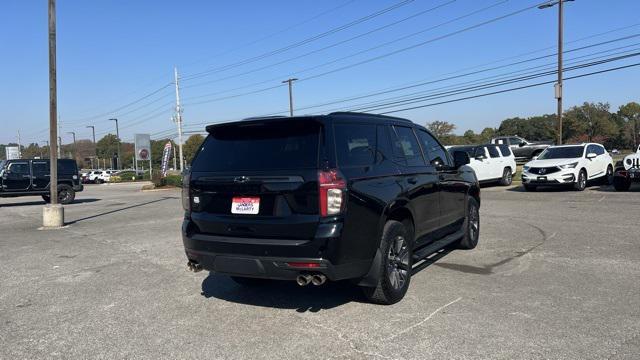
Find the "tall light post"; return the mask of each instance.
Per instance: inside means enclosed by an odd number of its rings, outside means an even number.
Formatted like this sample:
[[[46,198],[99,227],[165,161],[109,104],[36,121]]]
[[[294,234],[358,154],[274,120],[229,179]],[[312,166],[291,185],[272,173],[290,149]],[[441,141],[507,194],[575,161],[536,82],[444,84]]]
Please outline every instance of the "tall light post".
[[[546,9],[558,5],[558,72],[557,70],[558,79],[555,85],[555,96],[557,100],[558,135],[557,142],[558,145],[562,144],[563,122],[562,118],[563,114],[562,100],[563,96],[563,3],[569,1],[575,1],[573,0],[558,0],[554,1],[551,1],[545,4],[538,6],[539,9]]]
[[[94,158],[97,158],[97,149],[95,137],[95,126],[91,125],[90,126],[86,126],[86,128],[90,128],[92,129],[92,133],[94,149]],[[91,163],[93,169],[93,159]]]
[[[74,149],[73,147],[74,158],[77,158],[77,151],[76,136],[75,132],[67,132],[68,134],[72,134],[73,138],[73,139]]]
[[[292,84],[293,82],[299,80],[296,78],[290,78],[281,82],[284,83],[288,83],[289,101],[289,108],[290,116],[293,117],[293,103]]]
[[[118,123],[118,119],[114,118],[108,120],[113,121],[115,121],[116,129],[117,143],[117,164],[116,168],[118,169],[121,167],[120,160],[120,141]]]

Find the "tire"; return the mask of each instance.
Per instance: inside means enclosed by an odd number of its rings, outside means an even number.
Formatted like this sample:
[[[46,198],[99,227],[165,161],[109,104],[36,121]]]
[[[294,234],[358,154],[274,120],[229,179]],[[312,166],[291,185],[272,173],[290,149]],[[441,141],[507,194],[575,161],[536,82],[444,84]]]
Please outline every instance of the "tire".
[[[403,223],[393,220],[388,220],[384,227],[380,246],[380,250],[383,255],[379,270],[380,276],[376,287],[362,287],[364,294],[370,302],[379,304],[388,305],[396,303],[402,299],[406,293],[410,283],[413,262],[412,253],[413,239],[410,238],[410,232]]]
[[[467,206],[466,217],[463,226],[464,226],[465,232],[462,238],[459,242],[457,247],[460,249],[465,249],[467,250],[475,248],[477,245],[479,237],[480,227],[479,206],[477,201],[473,198],[469,198],[467,202]]]
[[[523,184],[524,189],[528,192],[532,192],[536,191],[537,187],[534,185]]]
[[[629,179],[621,177],[615,177],[613,181],[613,184],[616,191],[628,191],[631,185],[631,181]]]
[[[43,200],[47,203],[50,203],[51,201],[51,199],[49,195],[42,195]]]
[[[71,186],[65,184],[61,184],[59,185],[58,186],[58,203],[65,205],[73,202],[75,198],[75,192]]]
[[[574,184],[574,190],[579,191],[584,191],[586,187],[587,179],[587,174],[585,170],[581,169],[578,175],[578,177],[575,183]]]
[[[234,276],[230,276],[231,279],[236,283],[242,286],[247,287],[253,287],[265,285],[269,280],[265,279],[257,278],[242,277]]]
[[[500,185],[504,186],[508,186],[512,184],[513,178],[513,174],[511,170],[512,169],[508,167],[503,170],[503,174],[501,179],[500,181]]]
[[[603,177],[602,182],[603,185],[612,185],[614,176],[613,167],[609,165],[607,168],[606,175]]]

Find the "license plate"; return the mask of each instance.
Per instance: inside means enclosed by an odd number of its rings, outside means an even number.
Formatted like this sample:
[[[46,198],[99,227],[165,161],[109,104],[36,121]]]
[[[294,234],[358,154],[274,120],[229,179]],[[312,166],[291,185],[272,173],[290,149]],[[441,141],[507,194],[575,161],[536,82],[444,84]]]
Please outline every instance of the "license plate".
[[[259,197],[233,197],[232,200],[231,213],[236,214],[259,214],[259,207],[260,201]]]
[[[538,176],[537,179],[539,181],[547,181],[547,177],[545,176]]]

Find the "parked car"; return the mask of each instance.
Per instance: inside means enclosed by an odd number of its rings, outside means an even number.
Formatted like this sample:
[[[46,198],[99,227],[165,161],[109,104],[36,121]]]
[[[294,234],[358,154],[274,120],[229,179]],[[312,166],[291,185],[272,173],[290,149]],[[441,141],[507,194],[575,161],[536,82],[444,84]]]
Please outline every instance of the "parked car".
[[[539,155],[548,147],[554,144],[552,141],[531,142],[517,136],[508,136],[504,137],[499,137],[491,139],[490,143],[498,145],[508,145],[512,151],[517,161],[518,160],[529,160]]]
[[[548,148],[536,159],[526,164],[523,168],[522,180],[525,190],[533,191],[539,186],[572,186],[579,191],[584,190],[588,181],[599,180],[610,185],[613,180],[613,159],[601,144],[587,143],[588,144],[553,146]]]
[[[102,174],[102,170],[93,170],[88,173],[88,181],[91,183],[97,183],[97,181],[98,177]]]
[[[186,211],[182,231],[189,269],[195,271],[204,269],[231,276],[238,284],[249,285],[269,279],[293,280],[302,286],[347,279],[362,287],[366,296],[374,303],[391,304],[403,298],[409,285],[413,263],[446,246],[452,245],[471,250],[478,243],[480,190],[466,152],[454,152],[453,159],[433,135],[423,127],[404,119],[359,113],[333,113],[319,116],[260,118],[207,126],[208,136],[192,161],[190,171],[184,178],[183,205]]]
[[[515,158],[513,154],[507,145],[495,145],[490,144],[486,145],[453,146],[448,148],[449,152],[457,151],[464,151],[469,155],[470,159],[469,165],[475,172],[477,178],[480,183],[488,183],[497,182],[501,185],[506,186],[511,185],[517,168]]]
[[[50,160],[40,159],[23,159],[19,160],[10,160],[0,161],[0,197],[37,196],[41,196],[46,202],[50,202]],[[58,167],[57,172],[58,177],[57,181],[58,199],[59,203],[64,204],[68,204],[74,201],[76,192],[83,191],[83,186],[80,182],[76,161],[69,159],[59,159],[57,163]]]
[[[626,156],[621,163],[616,165],[613,182],[616,191],[628,191],[633,182],[640,182],[640,147],[637,152]]]

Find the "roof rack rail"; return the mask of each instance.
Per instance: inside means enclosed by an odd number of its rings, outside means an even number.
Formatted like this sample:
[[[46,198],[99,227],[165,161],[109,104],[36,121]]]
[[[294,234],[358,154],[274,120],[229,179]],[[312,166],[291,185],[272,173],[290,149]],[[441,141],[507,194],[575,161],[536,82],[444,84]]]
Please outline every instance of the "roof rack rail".
[[[277,115],[273,115],[275,116],[258,116],[250,117],[242,119],[242,121],[251,120],[267,119],[280,118],[285,118],[288,116]]]
[[[366,115],[366,116],[378,118],[382,120],[392,120],[408,122],[412,122],[413,121],[403,118],[395,117],[391,116],[375,114],[359,112],[354,112],[344,111],[342,112],[334,112],[327,114],[332,116],[339,115],[337,116],[344,115]]]

